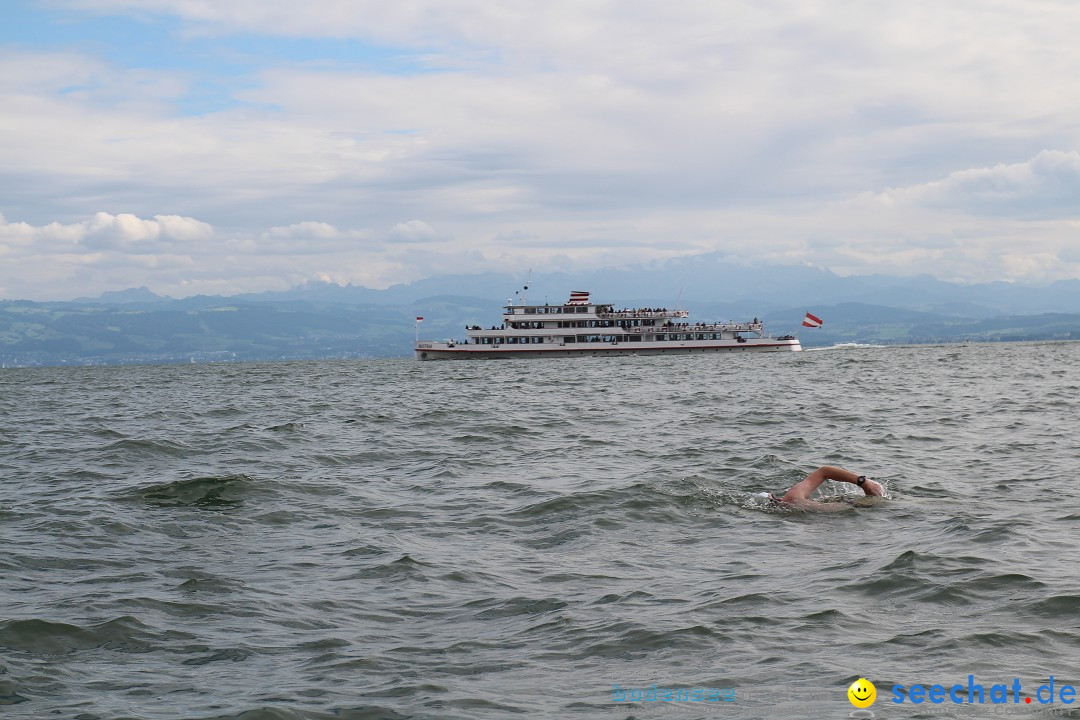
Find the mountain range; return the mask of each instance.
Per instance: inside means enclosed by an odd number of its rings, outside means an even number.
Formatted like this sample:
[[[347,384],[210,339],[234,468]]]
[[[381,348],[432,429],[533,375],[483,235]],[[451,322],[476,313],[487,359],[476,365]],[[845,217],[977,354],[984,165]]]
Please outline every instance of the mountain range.
[[[1038,287],[1007,283],[961,284],[928,277],[840,276],[827,270],[795,266],[738,266],[715,255],[702,255],[655,266],[538,275],[531,279],[509,274],[446,275],[380,289],[312,281],[285,291],[176,299],[156,294],[144,287],[104,293],[100,297],[50,302],[0,300],[0,360],[6,365],[29,365],[411,356],[415,317],[423,315],[422,336],[429,338],[464,337],[464,326],[498,324],[501,305],[526,299],[532,304],[563,304],[571,290],[590,290],[595,300],[628,307],[657,306],[686,308],[696,320],[744,320],[759,316],[774,335],[798,334],[805,348],[848,343],[894,344],[940,342],[1080,339],[1080,280],[1069,279]],[[800,326],[807,310],[826,320],[823,329],[810,330]]]

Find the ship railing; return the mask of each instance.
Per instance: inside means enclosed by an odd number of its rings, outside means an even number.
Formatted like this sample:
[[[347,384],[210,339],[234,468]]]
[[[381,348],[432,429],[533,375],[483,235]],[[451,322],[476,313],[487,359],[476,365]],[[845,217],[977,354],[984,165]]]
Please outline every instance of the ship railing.
[[[655,318],[683,318],[689,316],[689,312],[676,310],[646,311],[631,310],[627,309],[613,312],[596,312],[596,317],[604,319],[616,318],[620,319]]]
[[[703,323],[699,324],[684,324],[669,326],[654,326],[625,328],[626,332],[639,333],[690,332],[718,332],[722,331],[733,332],[752,332],[763,336],[763,328],[761,324],[745,323],[724,323],[710,324]]]

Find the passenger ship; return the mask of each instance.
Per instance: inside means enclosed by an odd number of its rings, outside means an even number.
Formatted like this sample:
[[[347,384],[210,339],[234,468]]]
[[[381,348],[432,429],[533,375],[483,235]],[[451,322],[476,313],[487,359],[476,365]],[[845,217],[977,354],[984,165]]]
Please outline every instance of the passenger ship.
[[[614,309],[613,305],[592,302],[587,291],[573,291],[567,304],[559,305],[514,304],[511,300],[504,308],[503,321],[499,327],[483,328],[476,326],[467,327],[468,340],[439,342],[416,340],[415,358],[421,360],[492,358],[599,356],[606,355],[648,355],[701,353],[802,351],[798,338],[790,335],[774,338],[766,334],[759,319],[744,323],[689,323],[689,311],[658,308]]]

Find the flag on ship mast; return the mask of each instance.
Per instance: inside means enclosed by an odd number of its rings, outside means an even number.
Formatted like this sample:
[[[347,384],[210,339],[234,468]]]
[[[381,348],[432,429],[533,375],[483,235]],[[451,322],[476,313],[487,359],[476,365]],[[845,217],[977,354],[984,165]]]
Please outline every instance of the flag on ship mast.
[[[804,327],[821,328],[823,324],[822,320],[816,316],[808,312],[807,312],[802,324]]]
[[[590,291],[571,291],[569,300],[567,304],[576,305],[582,305],[590,303],[589,302]]]
[[[419,323],[423,321],[425,319],[421,316],[416,316],[416,322]]]

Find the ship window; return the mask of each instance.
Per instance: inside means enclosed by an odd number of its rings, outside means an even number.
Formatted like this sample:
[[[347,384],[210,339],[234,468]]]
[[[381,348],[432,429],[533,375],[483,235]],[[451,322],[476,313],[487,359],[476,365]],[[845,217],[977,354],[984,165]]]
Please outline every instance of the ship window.
[[[642,339],[641,335],[632,335],[628,338],[630,342],[638,342],[642,341]]]
[[[564,336],[564,342],[567,343],[572,343],[576,342],[576,336]]]
[[[586,306],[580,306],[576,307],[576,312],[579,313],[587,313],[588,311],[588,307]]]

